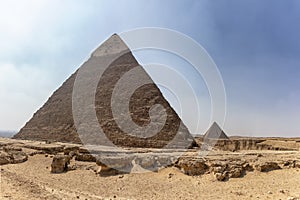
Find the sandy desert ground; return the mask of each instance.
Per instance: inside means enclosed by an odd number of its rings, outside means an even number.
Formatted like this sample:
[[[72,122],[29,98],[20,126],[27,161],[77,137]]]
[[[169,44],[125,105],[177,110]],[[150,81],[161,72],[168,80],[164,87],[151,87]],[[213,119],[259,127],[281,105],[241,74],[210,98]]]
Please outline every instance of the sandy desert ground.
[[[41,153],[29,155],[27,161],[22,163],[1,165],[1,199],[91,199],[279,199],[300,199],[300,168],[296,167],[284,167],[278,170],[271,170],[268,172],[262,172],[255,170],[248,172],[240,178],[231,178],[225,181],[217,181],[213,173],[205,173],[199,176],[190,176],[185,174],[175,166],[162,169],[157,172],[151,172],[139,174],[121,174],[110,176],[101,176],[93,171],[97,166],[96,162],[71,161],[70,165],[77,166],[75,170],[70,170],[64,173],[57,174],[51,173],[51,165],[54,154]],[[232,152],[224,151],[211,152],[207,157],[211,160],[229,160],[235,157],[243,157],[250,161],[253,157],[257,160],[264,159],[275,161],[277,162],[282,161],[300,160],[300,151],[252,151],[247,151]],[[23,151],[33,152],[37,150],[23,148]]]

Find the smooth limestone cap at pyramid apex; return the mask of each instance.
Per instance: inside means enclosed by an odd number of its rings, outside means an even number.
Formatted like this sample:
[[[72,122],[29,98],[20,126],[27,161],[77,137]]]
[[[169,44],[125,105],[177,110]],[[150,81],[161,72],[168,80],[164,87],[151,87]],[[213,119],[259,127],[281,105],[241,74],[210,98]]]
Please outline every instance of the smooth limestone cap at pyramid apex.
[[[97,57],[105,56],[111,54],[117,54],[126,51],[130,51],[129,47],[128,47],[118,34],[115,33],[111,36],[95,50],[92,54],[92,56]]]

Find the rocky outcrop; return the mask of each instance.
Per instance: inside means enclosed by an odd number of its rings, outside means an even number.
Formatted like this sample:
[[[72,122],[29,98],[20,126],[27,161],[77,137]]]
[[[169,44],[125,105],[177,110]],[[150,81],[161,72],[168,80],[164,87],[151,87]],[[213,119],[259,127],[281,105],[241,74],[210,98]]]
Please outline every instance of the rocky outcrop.
[[[0,151],[0,165],[8,164],[11,163],[12,158],[11,157],[8,153],[4,151]]]
[[[7,147],[5,148],[2,149],[4,150],[0,150],[0,165],[9,164],[14,164],[21,163],[27,161],[28,157],[29,156],[25,153],[21,151],[23,150],[21,148]]]
[[[11,151],[8,153],[12,156],[13,160],[11,163],[13,164],[22,163],[28,160],[28,157],[26,153],[19,151]]]
[[[204,174],[209,173],[213,175],[219,181],[225,181],[231,178],[239,178],[244,176],[247,172],[255,170],[262,172],[267,172],[279,169],[281,169],[280,164],[283,161],[279,161],[273,162],[269,161],[253,160],[253,162],[239,159],[238,158],[234,159],[233,158],[221,161],[200,158],[196,158],[191,156],[184,156],[179,159],[175,166],[186,174],[191,176],[195,176]],[[286,165],[294,168],[298,166],[296,160],[289,162]]]
[[[79,153],[75,155],[75,160],[79,161],[90,162],[96,162],[96,158],[95,156],[91,154],[86,154],[88,153],[84,154],[81,154]]]
[[[65,146],[63,150],[64,154],[65,155],[69,155],[70,153],[73,154],[78,154],[80,147],[81,146]]]
[[[177,167],[183,172],[188,175],[192,175],[195,176],[204,174],[208,169],[209,168],[205,162],[205,160],[196,158],[188,159],[190,158],[180,158],[178,162],[177,162],[175,166]]]
[[[226,173],[221,173],[217,172],[216,174],[215,172],[215,178],[219,181],[226,181],[224,180],[228,179],[227,171]]]
[[[222,181],[228,180],[230,178],[238,178],[244,176],[247,171],[252,171],[253,167],[248,163],[244,161],[215,161],[205,160],[201,158],[189,157],[181,157],[175,166],[185,173],[185,174],[193,176],[201,175],[206,173],[210,173],[214,175],[215,176],[217,180]]]
[[[210,168],[211,173],[215,176],[218,181],[224,181],[229,179],[230,178],[239,178],[245,175],[247,171],[251,171],[254,169],[247,163],[242,161],[238,161],[236,162],[217,162],[213,163],[210,165],[211,169]]]
[[[261,172],[267,172],[279,169],[281,169],[281,168],[278,163],[274,162],[262,162],[264,163],[259,163],[255,165],[255,169]]]

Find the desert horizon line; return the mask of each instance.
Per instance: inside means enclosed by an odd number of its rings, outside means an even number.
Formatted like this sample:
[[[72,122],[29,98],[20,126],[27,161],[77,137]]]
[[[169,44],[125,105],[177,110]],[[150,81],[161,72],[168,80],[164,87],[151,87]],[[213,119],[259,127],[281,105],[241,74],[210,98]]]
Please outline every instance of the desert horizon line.
[[[240,133],[242,134],[227,134],[229,138],[238,137],[250,137],[267,138],[300,138],[300,136],[279,136],[275,134],[273,134],[277,136],[272,136],[272,134],[267,134],[267,136],[265,136],[254,134],[256,135],[250,134],[246,134]],[[11,134],[10,138],[11,137],[12,137],[20,131],[21,130],[10,130],[0,129],[0,133],[0,137],[4,137],[1,134]],[[196,137],[199,136],[202,136],[206,133],[204,132],[202,133],[192,133],[190,134]],[[292,135],[296,135],[298,134],[294,134]],[[264,132],[263,134],[265,135]]]

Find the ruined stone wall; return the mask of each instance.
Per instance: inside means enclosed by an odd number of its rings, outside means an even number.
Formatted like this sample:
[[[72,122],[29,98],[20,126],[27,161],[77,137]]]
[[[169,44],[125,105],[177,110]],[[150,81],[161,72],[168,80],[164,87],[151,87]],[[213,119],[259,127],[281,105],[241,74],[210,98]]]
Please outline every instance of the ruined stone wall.
[[[225,140],[221,139],[217,140],[210,139],[206,139],[204,143],[203,138],[196,138],[196,141],[199,145],[200,146],[205,143],[215,148],[216,149],[227,151],[249,150],[294,150],[296,149],[280,146],[276,146],[269,144],[267,144],[263,143],[267,140],[263,139],[235,139]]]

